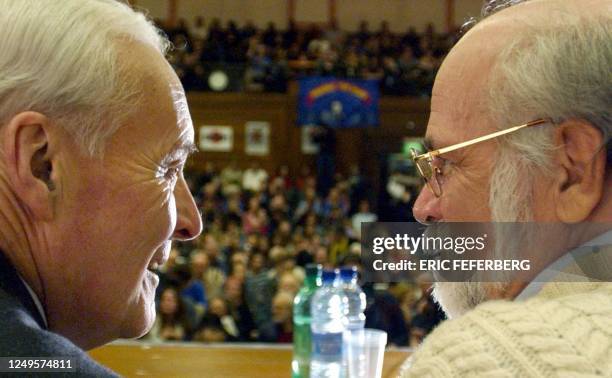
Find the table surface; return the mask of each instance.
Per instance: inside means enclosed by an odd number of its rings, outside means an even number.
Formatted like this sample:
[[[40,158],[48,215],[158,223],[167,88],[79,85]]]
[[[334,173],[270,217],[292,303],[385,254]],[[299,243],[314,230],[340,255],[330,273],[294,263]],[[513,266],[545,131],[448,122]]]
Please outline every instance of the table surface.
[[[269,377],[290,377],[291,369],[292,351],[290,345],[254,344],[214,344],[180,343],[153,344],[141,342],[122,342],[113,343],[88,352],[94,359],[118,373],[127,377],[147,376],[152,377]],[[388,349],[385,353],[382,377],[396,377],[403,362],[411,354],[409,349],[401,348],[399,349]]]

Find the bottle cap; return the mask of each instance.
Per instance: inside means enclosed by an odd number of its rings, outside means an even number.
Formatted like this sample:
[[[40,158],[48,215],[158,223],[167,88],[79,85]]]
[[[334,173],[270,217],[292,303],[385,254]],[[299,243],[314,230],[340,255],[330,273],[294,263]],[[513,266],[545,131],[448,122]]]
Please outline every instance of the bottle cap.
[[[306,276],[309,277],[315,277],[319,275],[319,272],[322,268],[320,264],[307,264],[305,268]]]
[[[340,269],[340,279],[343,281],[349,281],[353,279],[357,278],[358,274],[357,269],[354,265],[350,267],[345,267]]]
[[[337,272],[333,270],[323,270],[322,273],[321,278],[323,283],[326,284],[333,283],[337,276]]]

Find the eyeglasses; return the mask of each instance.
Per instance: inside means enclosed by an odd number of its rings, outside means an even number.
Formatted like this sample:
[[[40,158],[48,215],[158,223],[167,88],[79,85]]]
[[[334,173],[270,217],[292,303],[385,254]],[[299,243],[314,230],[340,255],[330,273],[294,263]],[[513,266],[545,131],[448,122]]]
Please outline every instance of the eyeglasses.
[[[539,119],[521,125],[512,127],[490,134],[446,147],[420,154],[415,150],[411,148],[411,157],[417,168],[417,170],[435,196],[439,198],[442,194],[442,187],[440,181],[442,175],[441,160],[436,158],[440,155],[495,138],[504,135],[529,127],[540,125],[553,122],[551,119]]]

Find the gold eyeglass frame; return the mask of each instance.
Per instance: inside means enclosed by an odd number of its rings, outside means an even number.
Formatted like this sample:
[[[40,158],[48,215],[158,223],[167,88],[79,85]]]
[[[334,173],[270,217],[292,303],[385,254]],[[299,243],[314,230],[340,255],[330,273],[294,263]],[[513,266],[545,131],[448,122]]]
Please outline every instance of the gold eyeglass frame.
[[[442,195],[442,188],[438,179],[441,174],[440,167],[433,167],[433,160],[440,155],[479,143],[529,127],[545,124],[553,122],[548,118],[539,119],[520,125],[512,127],[463,142],[421,154],[419,154],[415,149],[411,148],[411,157],[420,175],[434,195],[438,198]]]

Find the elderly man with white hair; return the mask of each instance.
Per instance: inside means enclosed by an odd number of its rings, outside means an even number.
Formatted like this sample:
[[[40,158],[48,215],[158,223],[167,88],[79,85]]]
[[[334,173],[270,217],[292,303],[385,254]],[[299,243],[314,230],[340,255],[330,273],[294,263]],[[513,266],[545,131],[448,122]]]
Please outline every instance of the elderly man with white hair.
[[[0,204],[0,356],[73,358],[72,365],[81,376],[113,376],[112,372],[94,362],[83,351],[119,338],[139,337],[149,330],[155,318],[154,294],[159,279],[153,271],[167,260],[172,239],[185,240],[194,238],[201,233],[201,219],[182,173],[185,160],[194,147],[194,132],[182,85],[163,56],[167,43],[152,24],[125,4],[111,0],[0,0]]]
[[[612,376],[612,267],[601,251],[610,249],[612,216],[612,157],[610,139],[612,132],[612,3],[608,0],[498,0],[486,2],[484,19],[476,23],[460,40],[447,56],[437,75],[431,101],[431,113],[426,135],[432,151],[413,157],[428,184],[421,192],[414,206],[414,216],[422,223],[449,222],[530,222],[555,224],[561,230],[573,230],[572,225],[587,223],[595,226],[555,234],[556,249],[538,251],[548,264],[561,264],[561,271],[574,265],[572,251],[581,246],[591,246],[595,252],[579,257],[585,260],[604,259],[596,264],[608,277],[599,281],[561,282],[553,277],[543,280],[498,283],[458,282],[436,283],[432,293],[450,318],[430,334],[405,365],[402,373],[404,377],[540,376]]]

